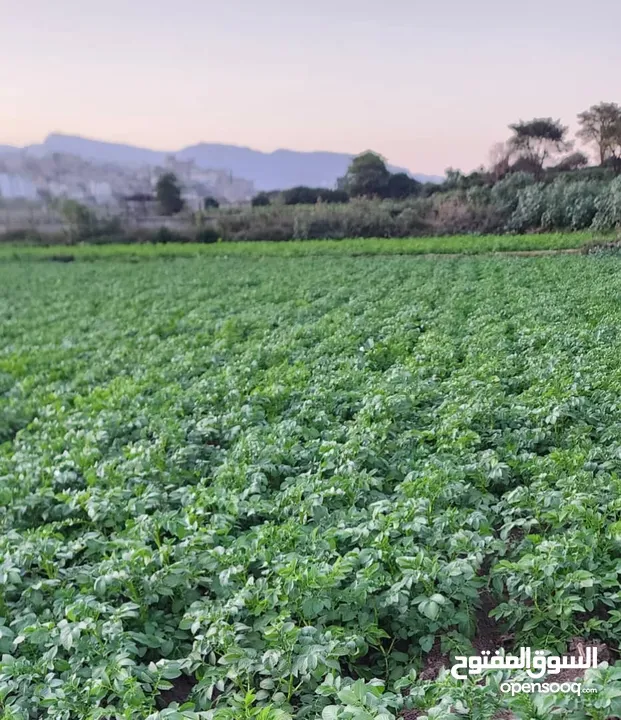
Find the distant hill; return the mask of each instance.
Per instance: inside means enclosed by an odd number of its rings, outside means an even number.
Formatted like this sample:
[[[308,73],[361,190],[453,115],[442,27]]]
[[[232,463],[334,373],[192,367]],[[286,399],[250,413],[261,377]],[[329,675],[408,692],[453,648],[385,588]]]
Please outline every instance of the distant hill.
[[[338,179],[344,175],[354,155],[330,152],[306,152],[287,150],[277,150],[271,153],[266,153],[248,148],[226,145],[203,143],[180,150],[176,155],[181,159],[193,159],[197,164],[205,167],[224,168],[231,170],[234,175],[252,180],[258,190],[268,190],[284,189],[300,185],[320,187],[333,187]],[[421,182],[441,182],[443,178],[435,176],[412,175]],[[407,169],[389,166],[392,172],[404,172],[411,174]]]
[[[284,189],[299,185],[332,187],[345,172],[353,156],[349,154],[326,152],[306,152],[283,150],[266,153],[245,147],[212,143],[205,143],[167,152],[158,151],[129,145],[87,139],[81,137],[55,133],[49,135],[42,144],[24,148],[30,153],[38,155],[56,152],[76,155],[86,160],[132,166],[149,165],[162,165],[167,155],[174,155],[180,160],[194,160],[198,166],[208,169],[221,169],[230,171],[233,175],[253,182],[257,190],[268,190]],[[392,172],[406,172],[422,182],[443,182],[443,177],[414,174],[402,168],[391,167]],[[0,153],[18,149],[0,145]]]

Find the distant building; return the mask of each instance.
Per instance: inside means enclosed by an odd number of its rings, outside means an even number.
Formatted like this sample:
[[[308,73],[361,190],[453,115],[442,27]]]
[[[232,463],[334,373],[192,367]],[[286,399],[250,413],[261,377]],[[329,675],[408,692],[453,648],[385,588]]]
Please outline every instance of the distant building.
[[[227,171],[200,168],[192,161],[177,160],[174,156],[167,157],[164,169],[150,166],[132,167],[113,164],[91,162],[74,155],[56,153],[39,156],[22,152],[0,154],[0,195],[9,198],[24,198],[34,200],[42,198],[68,198],[89,204],[106,206],[110,208],[122,204],[124,198],[145,194],[152,194],[159,176],[165,172],[173,172],[181,183],[185,203],[192,209],[200,208],[205,197],[212,196],[227,202],[242,202],[254,196],[254,187],[251,182],[234,177]]]
[[[138,219],[157,215],[159,211],[158,203],[155,195],[148,193],[135,193],[130,195],[124,196],[119,199],[119,203],[126,216],[132,217]]]
[[[17,175],[4,173],[0,173],[0,198],[14,199],[19,198],[34,200],[38,198],[37,188],[35,184],[27,178]]]

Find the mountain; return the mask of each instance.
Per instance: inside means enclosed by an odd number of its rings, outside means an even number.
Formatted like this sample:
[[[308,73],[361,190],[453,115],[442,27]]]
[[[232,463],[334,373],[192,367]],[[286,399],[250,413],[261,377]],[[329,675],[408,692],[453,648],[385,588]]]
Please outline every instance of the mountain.
[[[40,155],[45,155],[53,153],[59,153],[75,155],[83,159],[100,163],[109,163],[132,166],[162,165],[168,153],[128,145],[88,139],[77,136],[54,133],[49,135],[41,145],[33,145],[26,148],[29,153]]]
[[[111,163],[130,166],[163,165],[167,155],[175,155],[178,160],[192,160],[201,168],[227,170],[237,177],[252,181],[256,189],[265,191],[290,188],[299,185],[332,187],[345,172],[354,155],[331,152],[304,152],[288,150],[279,150],[269,153],[262,152],[246,147],[213,143],[204,143],[168,152],[159,151],[123,144],[94,140],[57,133],[48,136],[42,144],[30,146],[25,150],[36,155],[44,155],[56,152],[75,155],[87,160],[103,163]],[[406,172],[422,182],[443,182],[443,177],[412,174],[407,170],[389,166],[392,172]]]
[[[0,145],[0,154],[6,154],[16,152],[20,150],[20,148],[4,145]]]
[[[228,145],[203,143],[180,150],[177,154],[178,159],[194,160],[198,165],[206,167],[225,168],[232,171],[234,175],[252,180],[258,190],[268,190],[284,189],[300,185],[315,187],[333,187],[338,177],[343,177],[354,155],[330,152],[306,152],[287,150],[277,150],[269,154],[248,148]],[[412,175],[422,182],[441,182],[444,178],[420,175]],[[388,166],[392,172],[404,172],[411,174],[409,170]]]

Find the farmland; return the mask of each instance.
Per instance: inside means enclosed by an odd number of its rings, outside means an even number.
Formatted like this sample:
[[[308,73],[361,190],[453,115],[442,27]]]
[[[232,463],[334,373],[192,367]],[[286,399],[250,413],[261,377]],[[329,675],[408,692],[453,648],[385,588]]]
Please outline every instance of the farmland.
[[[620,715],[621,668],[615,666],[621,633],[621,266],[614,257],[563,256],[526,258],[268,257],[209,250],[199,256],[132,263],[117,260],[64,264],[23,260],[0,263],[0,716],[4,720],[126,718],[206,718],[216,720],[389,720],[394,717],[467,718],[606,718]],[[482,683],[457,681],[437,670],[452,657],[484,649],[530,647],[565,653],[577,637],[600,643],[603,665],[585,678],[596,694],[502,697],[495,674]]]
[[[590,243],[605,239],[614,239],[614,235],[586,232],[546,233],[526,235],[462,235],[440,237],[392,238],[351,238],[340,240],[305,240],[278,242],[269,241],[201,243],[118,243],[63,245],[53,244],[49,246],[39,245],[0,243],[0,261],[12,260],[61,258],[69,256],[78,260],[111,259],[139,260],[163,257],[200,257],[243,256],[296,257],[322,255],[413,255],[436,254],[478,254],[500,252],[516,252],[578,250]]]

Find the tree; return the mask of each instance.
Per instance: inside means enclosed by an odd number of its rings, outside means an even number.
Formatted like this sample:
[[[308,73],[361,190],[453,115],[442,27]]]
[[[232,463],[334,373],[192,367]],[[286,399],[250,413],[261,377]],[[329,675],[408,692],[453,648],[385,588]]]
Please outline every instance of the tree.
[[[322,188],[319,193],[318,201],[328,204],[343,204],[349,202],[349,195],[344,190],[326,189]]]
[[[281,199],[285,205],[315,204],[319,202],[330,204],[345,203],[349,202],[349,197],[345,191],[326,188],[315,188],[304,186],[298,186],[282,191],[280,194]]]
[[[509,142],[502,142],[494,144],[490,150],[489,157],[490,167],[489,171],[494,181],[498,181],[508,173],[511,165],[511,161],[514,151]]]
[[[303,186],[296,186],[282,192],[282,198],[285,205],[316,204],[319,197],[320,189]]]
[[[589,161],[588,157],[581,151],[576,151],[565,157],[554,167],[554,169],[563,172],[575,170],[588,166]]]
[[[547,160],[556,154],[570,150],[573,144],[566,139],[568,128],[562,125],[560,121],[549,118],[536,118],[529,121],[522,121],[509,126],[514,133],[509,142],[509,147],[522,157],[529,159],[540,174]]]
[[[450,167],[445,170],[445,178],[444,185],[446,189],[454,189],[459,187],[463,184],[465,177],[464,173],[461,170]]]
[[[217,209],[221,206],[217,199],[214,198],[209,196],[204,199],[203,206],[205,210],[213,209]]]
[[[271,204],[270,198],[268,194],[264,192],[260,192],[252,198],[251,203],[252,207],[258,207],[267,206]]]
[[[368,197],[377,196],[381,197],[385,195],[390,175],[383,158],[374,152],[368,151],[353,159],[345,175],[339,182],[339,189],[345,190],[351,197]]]
[[[597,148],[600,165],[604,165],[607,160],[612,157],[618,157],[621,144],[621,107],[615,103],[606,103],[602,102],[579,114],[578,121],[581,127],[576,135],[587,144],[594,144]]]
[[[422,184],[405,173],[390,174],[388,179],[385,196],[390,198],[397,199],[403,199],[414,196],[419,194],[422,186]]]
[[[520,156],[510,165],[510,173],[527,173],[534,176],[539,176],[541,169],[538,160],[528,156]]]
[[[169,216],[177,214],[183,209],[184,203],[181,196],[181,190],[176,177],[173,173],[166,173],[158,179],[156,186],[156,195],[162,214]]]
[[[98,225],[97,219],[93,212],[86,206],[72,199],[66,199],[60,203],[59,208],[60,212],[68,226],[69,230],[69,234],[72,242],[88,237],[96,233]]]
[[[442,186],[443,190],[466,190],[470,188],[491,184],[493,179],[483,166],[468,175],[464,174],[460,169],[448,168],[445,171],[445,181]]]

